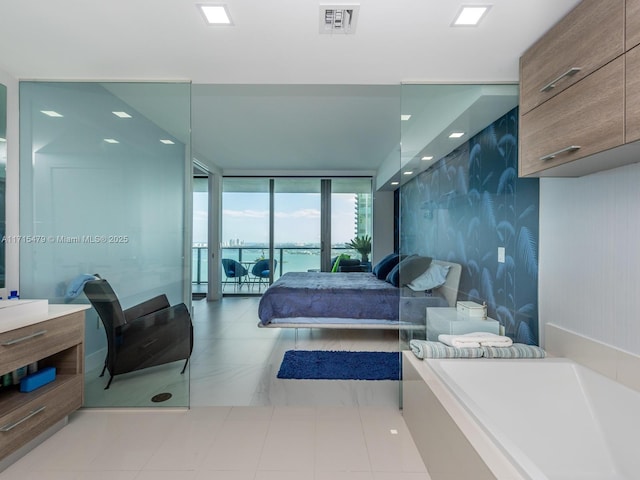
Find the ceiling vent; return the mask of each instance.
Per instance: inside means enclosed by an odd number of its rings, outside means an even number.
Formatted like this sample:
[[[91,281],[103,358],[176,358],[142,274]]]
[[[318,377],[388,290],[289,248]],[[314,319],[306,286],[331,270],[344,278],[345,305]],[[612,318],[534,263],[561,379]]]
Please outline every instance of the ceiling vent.
[[[351,34],[355,32],[359,7],[359,5],[320,5],[320,34]]]

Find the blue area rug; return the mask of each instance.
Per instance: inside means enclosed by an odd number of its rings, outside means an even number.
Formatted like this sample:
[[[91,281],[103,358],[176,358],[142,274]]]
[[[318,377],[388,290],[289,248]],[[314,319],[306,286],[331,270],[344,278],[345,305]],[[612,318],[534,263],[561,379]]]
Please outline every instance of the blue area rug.
[[[285,354],[277,377],[283,379],[319,379],[342,380],[401,380],[401,357],[399,352],[365,352],[343,351],[310,351],[288,350]]]

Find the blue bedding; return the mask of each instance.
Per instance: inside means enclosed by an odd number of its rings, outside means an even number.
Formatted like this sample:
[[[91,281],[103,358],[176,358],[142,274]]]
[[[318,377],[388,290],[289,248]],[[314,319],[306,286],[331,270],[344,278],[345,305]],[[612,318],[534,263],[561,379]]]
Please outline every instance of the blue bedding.
[[[292,322],[311,324],[321,322],[325,319],[327,323],[370,324],[407,322],[423,324],[425,320],[425,307],[430,306],[449,306],[444,298],[437,294],[430,296],[398,288],[370,273],[354,272],[339,273],[319,272],[288,272],[271,285],[262,296],[259,306],[259,318],[263,325]]]

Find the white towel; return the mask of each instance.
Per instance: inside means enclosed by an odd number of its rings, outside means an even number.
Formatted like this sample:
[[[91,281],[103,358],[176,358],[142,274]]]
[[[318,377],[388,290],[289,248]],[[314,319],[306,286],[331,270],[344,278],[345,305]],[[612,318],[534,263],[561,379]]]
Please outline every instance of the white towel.
[[[488,332],[472,332],[461,335],[454,335],[440,334],[438,337],[438,341],[450,346],[460,348],[498,347],[509,347],[514,343],[508,336],[503,336]]]

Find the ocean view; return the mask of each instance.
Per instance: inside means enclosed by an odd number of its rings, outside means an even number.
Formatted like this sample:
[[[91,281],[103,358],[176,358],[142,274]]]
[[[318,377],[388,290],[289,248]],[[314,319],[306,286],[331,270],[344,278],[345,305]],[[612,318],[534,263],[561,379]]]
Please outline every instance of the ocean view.
[[[281,273],[292,271],[302,272],[320,269],[320,252],[319,247],[281,247],[275,249],[275,258],[278,262],[275,273],[275,278],[279,277]],[[253,263],[262,258],[266,258],[268,254],[268,248],[252,247],[224,247],[221,252],[222,258],[229,258],[243,263],[249,271]],[[197,282],[200,271],[200,282],[206,282],[206,274],[208,266],[206,251],[206,247],[199,245],[193,247],[193,277],[192,281]],[[349,254],[353,258],[361,258],[358,253],[349,249],[332,247],[332,258],[341,253]]]

